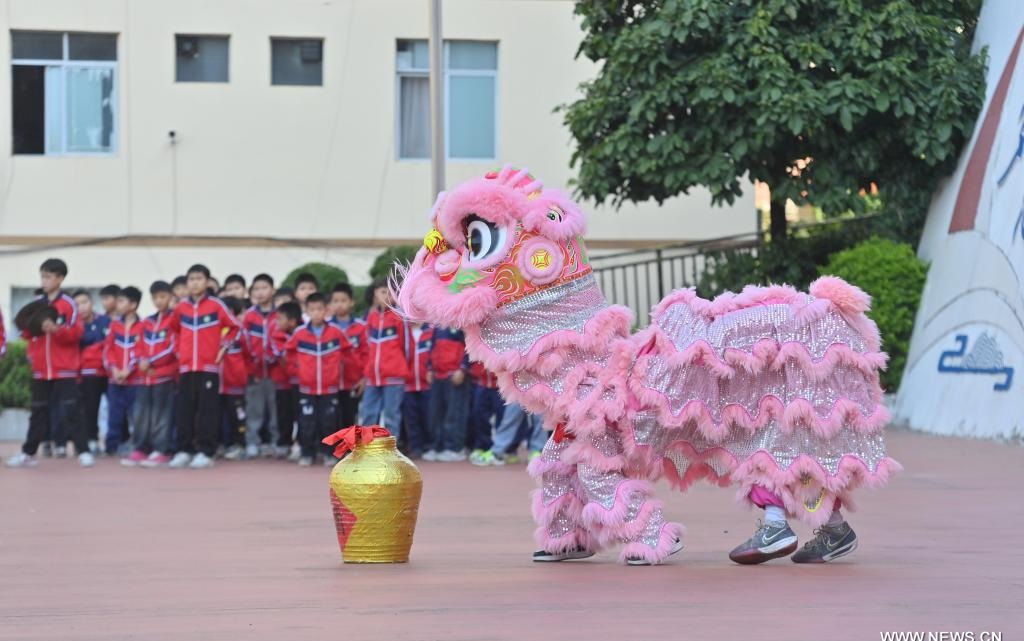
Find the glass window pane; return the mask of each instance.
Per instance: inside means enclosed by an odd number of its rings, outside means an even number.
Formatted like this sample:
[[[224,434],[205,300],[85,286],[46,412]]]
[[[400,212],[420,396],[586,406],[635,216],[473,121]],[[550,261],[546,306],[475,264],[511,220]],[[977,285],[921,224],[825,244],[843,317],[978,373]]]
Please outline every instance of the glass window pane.
[[[176,82],[228,82],[229,64],[229,38],[220,36],[203,36],[175,35],[176,53]]]
[[[399,127],[399,157],[405,159],[430,158],[430,152],[429,80],[426,76],[401,76],[399,82],[399,100],[400,104]]]
[[[67,78],[66,114],[67,130],[67,151],[78,152],[100,152],[111,151],[114,125],[113,116],[113,102],[114,74],[111,68],[68,67],[65,71]]]
[[[63,111],[64,79],[62,68],[57,66],[47,66],[45,70],[45,106],[44,110],[45,132],[45,149],[47,154],[64,153],[63,126],[64,109]]]
[[[11,31],[12,47],[12,59],[34,59],[59,60],[63,58],[63,34],[59,32],[45,32]]]
[[[448,69],[481,70],[497,70],[497,45],[493,42],[463,41],[451,41],[449,45],[449,54]]]
[[[113,61],[117,59],[117,36],[113,34],[70,33],[68,47],[70,60],[98,61]]]
[[[32,65],[13,65],[12,70],[12,154],[42,154],[45,149],[44,117],[45,113],[45,67]]]
[[[495,157],[495,78],[488,76],[465,76],[451,75],[449,79],[449,158],[472,158],[491,159]]]
[[[396,66],[398,70],[403,71],[429,71],[429,48],[426,40],[398,40],[396,48]]]
[[[272,85],[322,85],[322,40],[272,39]]]

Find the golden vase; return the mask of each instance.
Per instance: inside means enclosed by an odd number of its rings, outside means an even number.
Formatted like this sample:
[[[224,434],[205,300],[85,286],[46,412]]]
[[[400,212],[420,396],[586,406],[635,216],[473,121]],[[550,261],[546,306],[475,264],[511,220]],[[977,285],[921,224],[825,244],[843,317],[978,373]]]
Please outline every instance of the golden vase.
[[[409,559],[422,491],[422,480],[419,471],[412,462],[397,450],[395,437],[378,437],[367,443],[357,443],[350,454],[336,464],[330,475],[330,495],[342,558],[345,563],[404,563]]]

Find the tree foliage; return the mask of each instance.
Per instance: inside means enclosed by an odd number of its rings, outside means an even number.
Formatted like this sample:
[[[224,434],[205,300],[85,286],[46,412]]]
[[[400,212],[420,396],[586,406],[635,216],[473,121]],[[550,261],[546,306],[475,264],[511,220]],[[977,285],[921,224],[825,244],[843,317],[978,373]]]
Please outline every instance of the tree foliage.
[[[299,274],[306,272],[311,273],[319,281],[319,291],[325,293],[329,294],[335,285],[341,282],[349,282],[348,275],[344,270],[337,266],[319,262],[312,262],[300,266],[291,271],[282,283],[285,286],[294,288],[296,280]]]
[[[370,273],[371,279],[386,278],[390,277],[395,263],[410,264],[415,257],[418,247],[410,245],[402,245],[389,248],[377,257],[370,269]]]
[[[28,408],[30,404],[30,395],[31,369],[26,356],[26,343],[19,341],[13,341],[8,344],[8,352],[0,361],[0,408]]]
[[[600,65],[596,78],[582,85],[583,97],[562,109],[576,144],[572,163],[579,166],[577,187],[582,196],[615,203],[666,199],[700,185],[709,188],[714,203],[731,202],[740,193],[743,176],[769,184],[774,204],[788,198],[800,203],[811,202],[828,213],[859,212],[866,206],[859,194],[875,185],[888,209],[925,208],[937,179],[952,172],[959,149],[969,137],[983,98],[985,55],[969,52],[982,0],[886,0],[579,0],[576,5],[585,33],[579,52]]]

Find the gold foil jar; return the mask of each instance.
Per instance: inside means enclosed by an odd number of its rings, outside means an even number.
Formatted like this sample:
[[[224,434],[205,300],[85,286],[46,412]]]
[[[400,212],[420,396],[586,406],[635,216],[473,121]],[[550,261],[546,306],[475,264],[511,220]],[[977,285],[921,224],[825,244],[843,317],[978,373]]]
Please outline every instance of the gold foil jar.
[[[395,437],[377,437],[369,443],[360,443],[344,458],[335,465],[330,476],[330,495],[342,558],[345,563],[404,563],[409,559],[422,491],[422,478],[414,464],[397,450]]]

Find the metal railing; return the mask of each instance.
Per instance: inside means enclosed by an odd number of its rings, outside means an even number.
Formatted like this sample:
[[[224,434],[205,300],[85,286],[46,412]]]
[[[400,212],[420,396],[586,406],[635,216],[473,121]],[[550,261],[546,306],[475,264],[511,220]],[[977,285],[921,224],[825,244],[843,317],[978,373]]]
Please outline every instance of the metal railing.
[[[673,290],[698,285],[708,266],[709,255],[726,250],[756,254],[761,245],[761,234],[749,233],[656,248],[593,256],[590,259],[597,280],[609,302],[626,306],[632,310],[640,327],[648,325],[650,309]]]

